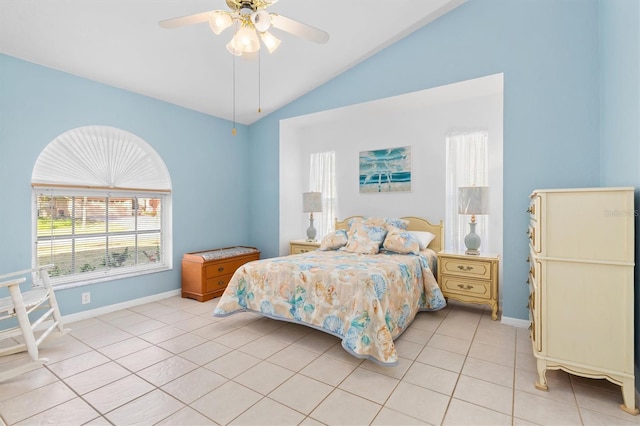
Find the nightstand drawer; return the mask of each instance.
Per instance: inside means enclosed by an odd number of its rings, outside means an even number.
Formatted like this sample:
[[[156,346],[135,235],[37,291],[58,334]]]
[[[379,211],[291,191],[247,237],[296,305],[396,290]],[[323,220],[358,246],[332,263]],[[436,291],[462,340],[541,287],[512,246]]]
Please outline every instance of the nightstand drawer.
[[[443,282],[439,283],[445,295],[448,293],[453,294],[473,296],[474,298],[491,299],[491,282],[468,279],[463,279],[453,276],[446,275],[441,277]]]
[[[320,242],[318,241],[294,240],[290,242],[290,255],[296,254],[300,254],[305,253],[316,250],[320,247]]]
[[[447,274],[456,275],[480,279],[486,279],[490,281],[492,272],[491,263],[476,260],[472,260],[472,255],[467,258],[462,259],[442,257],[438,266],[441,270],[443,274]]]
[[[307,246],[295,245],[291,245],[290,250],[291,250],[290,254],[299,254],[317,250],[317,247]]]

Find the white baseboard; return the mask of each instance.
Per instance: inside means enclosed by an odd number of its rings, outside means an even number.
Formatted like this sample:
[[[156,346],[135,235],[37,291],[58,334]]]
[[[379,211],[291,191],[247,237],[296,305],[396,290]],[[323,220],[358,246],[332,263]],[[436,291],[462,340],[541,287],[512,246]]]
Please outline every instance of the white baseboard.
[[[516,318],[506,317],[502,316],[501,323],[503,324],[512,326],[520,328],[528,328],[531,324],[529,320],[524,320]]]
[[[136,306],[161,300],[181,294],[181,289],[178,289],[170,291],[128,301],[98,308],[67,315],[63,315],[63,323],[66,324],[75,322],[91,318],[113,312],[119,310],[129,308]]]

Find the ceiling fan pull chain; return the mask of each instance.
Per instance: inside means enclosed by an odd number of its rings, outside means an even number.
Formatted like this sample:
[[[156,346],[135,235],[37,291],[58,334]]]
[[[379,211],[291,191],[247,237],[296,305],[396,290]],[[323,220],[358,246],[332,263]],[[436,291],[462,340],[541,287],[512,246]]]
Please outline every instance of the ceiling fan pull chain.
[[[258,55],[258,109],[257,113],[261,113],[261,58],[261,54],[259,50]]]
[[[232,87],[233,97],[233,121],[232,136],[236,136],[237,132],[236,127],[236,56],[232,54],[233,58],[233,83]]]

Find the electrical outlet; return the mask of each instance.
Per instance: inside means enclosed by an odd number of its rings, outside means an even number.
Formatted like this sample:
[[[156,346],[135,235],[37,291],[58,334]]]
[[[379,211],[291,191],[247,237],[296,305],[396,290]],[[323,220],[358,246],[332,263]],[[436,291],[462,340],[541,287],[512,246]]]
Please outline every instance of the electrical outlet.
[[[91,300],[90,292],[85,292],[83,293],[82,294],[82,304],[88,304],[92,301]]]

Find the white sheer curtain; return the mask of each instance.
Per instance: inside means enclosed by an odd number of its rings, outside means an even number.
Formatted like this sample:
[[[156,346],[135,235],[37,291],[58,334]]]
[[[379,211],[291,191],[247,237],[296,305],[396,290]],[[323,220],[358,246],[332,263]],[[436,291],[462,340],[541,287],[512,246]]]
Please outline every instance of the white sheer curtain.
[[[334,230],[334,221],[337,216],[337,194],[335,180],[335,151],[327,151],[329,152],[312,153],[310,156],[310,167],[309,190],[315,192],[322,192],[323,212],[314,215],[316,219],[314,225],[317,230],[317,239],[321,240],[323,236]]]
[[[448,250],[465,251],[464,238],[469,232],[469,226],[470,216],[458,214],[458,187],[465,186],[488,186],[488,131],[475,131],[463,133],[451,133],[446,136],[446,196],[445,219],[445,248]],[[476,219],[477,223],[476,232],[482,240],[481,251],[489,246],[488,224],[487,215],[477,215]]]

